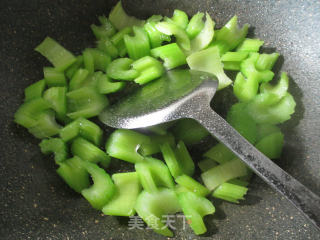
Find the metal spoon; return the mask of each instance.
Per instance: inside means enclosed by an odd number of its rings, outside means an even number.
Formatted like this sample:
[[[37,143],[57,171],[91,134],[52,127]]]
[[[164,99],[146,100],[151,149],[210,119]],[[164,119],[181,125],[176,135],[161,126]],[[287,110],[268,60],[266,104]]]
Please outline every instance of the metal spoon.
[[[208,131],[248,165],[251,169],[273,188],[282,194],[298,209],[320,230],[320,198],[287,173],[260,152],[244,138],[221,117],[211,109],[210,102],[214,95],[218,86],[218,82],[214,76],[206,73],[188,70],[175,70],[169,72],[159,79],[148,84],[138,90],[131,95],[123,99],[114,105],[104,110],[99,117],[102,122],[110,127],[119,128],[132,129],[146,127],[183,118],[193,118],[203,125]]]

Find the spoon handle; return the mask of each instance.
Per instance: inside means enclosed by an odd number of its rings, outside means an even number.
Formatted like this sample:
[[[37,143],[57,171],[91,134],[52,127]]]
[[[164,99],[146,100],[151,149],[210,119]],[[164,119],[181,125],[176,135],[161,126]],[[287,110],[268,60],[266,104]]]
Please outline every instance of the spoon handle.
[[[258,175],[267,183],[285,197],[299,210],[320,230],[320,198],[269,159],[259,151],[244,138],[221,117],[211,109],[207,109],[206,111],[199,111],[192,117],[198,121],[214,136],[225,145],[236,155],[242,160]]]

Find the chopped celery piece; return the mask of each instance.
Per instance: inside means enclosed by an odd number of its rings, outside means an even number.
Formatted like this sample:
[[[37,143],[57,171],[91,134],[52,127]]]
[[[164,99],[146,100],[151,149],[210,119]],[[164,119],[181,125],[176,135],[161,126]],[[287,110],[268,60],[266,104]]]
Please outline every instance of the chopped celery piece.
[[[22,104],[16,112],[14,116],[14,121],[20,125],[26,128],[30,128],[30,127],[35,125],[37,120],[37,119],[42,112],[49,109],[50,107],[50,103],[49,103],[45,100],[42,98],[36,98]]]
[[[263,138],[273,133],[279,132],[281,131],[280,128],[275,125],[269,124],[259,124],[257,129],[257,141],[259,141]]]
[[[181,210],[177,195],[174,190],[165,188],[163,189],[159,189],[159,191],[154,193],[150,193],[146,191],[142,191],[139,196],[137,200],[135,208],[138,214],[146,223],[152,229],[159,234],[170,237],[174,234],[170,231],[165,223],[163,218],[169,214],[173,214]]]
[[[76,61],[76,57],[71,53],[50,37],[46,37],[44,41],[39,45],[35,48],[35,50],[48,59],[58,71],[64,71]]]
[[[95,89],[88,87],[84,87],[67,93],[68,107],[69,113],[66,115],[72,119],[75,119],[81,117],[88,118],[93,117],[99,115],[102,110],[109,104],[108,100],[105,96],[98,93]]]
[[[111,41],[116,47],[118,51],[119,56],[122,57],[126,55],[127,51],[126,46],[125,48],[124,37],[127,33],[128,34],[132,33],[132,27],[128,27],[124,28],[113,36],[111,39]]]
[[[140,192],[141,192],[141,188],[137,172],[128,172],[126,173],[118,173],[112,175],[112,179],[115,185],[115,194],[107,204],[103,207],[102,212],[107,215],[124,216],[133,216],[136,212],[134,208],[138,197]]]
[[[97,39],[103,39],[111,37],[116,33],[116,30],[112,24],[109,20],[109,19],[104,16],[100,16],[99,19],[99,20],[101,24],[100,26],[97,26],[93,24],[90,26],[93,33]]]
[[[172,177],[168,168],[163,162],[157,159],[148,157],[149,158],[145,158],[143,162],[139,162],[135,164],[135,169],[138,174],[143,189],[151,193],[159,191],[159,187],[174,188],[174,183]]]
[[[185,55],[176,43],[173,43],[158,47],[151,50],[151,55],[156,58],[161,58],[164,62],[164,67],[168,70],[181,66],[186,64],[186,57]]]
[[[190,226],[196,235],[204,234],[207,230],[205,225],[203,221],[203,217],[206,215],[212,214],[215,212],[215,208],[211,202],[207,199],[204,197],[199,196],[194,193],[190,192],[183,192],[178,194],[178,200],[183,212],[187,219]]]
[[[258,59],[255,65],[257,69],[261,71],[266,70],[271,70],[276,62],[279,56],[279,53],[273,53],[271,54],[260,54]]]
[[[87,78],[89,74],[89,71],[86,69],[79,68],[74,74],[70,81],[69,86],[69,91],[73,91],[74,90],[82,87]]]
[[[218,143],[207,151],[207,152],[203,154],[203,156],[215,161],[216,162],[220,164],[223,164],[235,158],[236,157],[231,150],[228,149],[224,144],[220,143]]]
[[[51,108],[55,110],[57,118],[62,121],[63,121],[66,119],[67,107],[67,101],[66,97],[67,89],[66,87],[51,87],[44,92],[43,98],[46,100],[50,103]]]
[[[227,116],[227,120],[231,126],[235,128],[238,132],[252,144],[256,142],[257,136],[257,127],[255,122],[253,118],[248,114],[246,110],[247,104],[245,103],[236,103],[238,104],[234,104],[228,112]]]
[[[241,72],[239,72],[236,77],[235,82],[234,80],[233,92],[240,102],[248,102],[254,98],[257,94],[258,93],[259,83],[255,77],[253,76],[255,75],[248,75],[250,76],[246,79]]]
[[[187,29],[185,28],[187,27],[189,22],[188,17],[188,16],[184,11],[177,9],[175,9],[173,13],[172,20],[176,25],[183,29]]]
[[[268,82],[272,80],[274,76],[274,74],[272,71],[268,70],[258,71],[255,66],[256,63],[259,57],[259,53],[250,53],[249,57],[243,61],[242,60],[241,67],[241,71],[247,78],[250,77],[254,78],[255,79],[260,83],[263,82]]]
[[[40,114],[34,124],[34,125],[27,129],[32,134],[37,138],[41,139],[43,138],[47,138],[58,134],[61,128],[61,127],[55,120],[55,115],[54,111],[50,110],[46,110]]]
[[[79,133],[82,137],[91,142],[97,146],[101,145],[102,138],[103,134],[103,132],[99,126],[93,122],[88,120],[84,118],[80,118],[76,120],[79,125]]]
[[[190,44],[190,40],[185,30],[178,26],[174,23],[168,22],[161,22],[156,25],[156,29],[162,33],[163,33],[170,36],[173,35],[175,36],[177,44],[183,49],[187,51],[189,51],[191,46]]]
[[[82,165],[82,160],[78,157],[76,156],[72,158],[62,162],[59,162],[59,167],[57,170],[58,175],[67,183],[69,187],[76,191],[76,192],[81,193],[82,190],[89,187],[90,185],[89,175],[87,171]]]
[[[204,138],[209,135],[209,133],[201,124],[196,121],[192,119],[181,119],[176,123],[172,129],[172,131],[176,139],[181,140],[185,143],[185,144],[190,145],[198,143]]]
[[[126,83],[124,82],[115,82],[111,81],[109,77],[105,74],[103,74],[99,76],[98,83],[98,89],[99,93],[103,94],[107,94],[116,92],[121,90],[125,87]]]
[[[41,98],[44,90],[46,86],[46,84],[45,80],[40,80],[36,82],[27,87],[24,91],[25,95],[25,99],[24,100],[25,102],[36,98]]]
[[[100,49],[87,48],[83,53],[84,58],[84,62],[85,68],[90,72],[88,73],[93,73],[94,70],[106,71],[107,67],[111,62],[111,57],[107,54],[102,51],[98,50]]]
[[[204,197],[210,193],[210,191],[204,186],[195,180],[191,177],[187,175],[182,175],[178,177],[175,180],[178,184],[186,188],[190,191],[196,194],[196,195]]]
[[[223,68],[226,70],[240,71],[241,66],[241,62],[223,62]]]
[[[71,151],[73,155],[81,157],[84,160],[95,163],[101,163],[105,165],[109,164],[110,160],[110,158],[106,153],[96,146],[82,137],[77,137],[72,143],[71,147]]]
[[[193,175],[195,170],[195,166],[193,161],[188,151],[188,150],[183,141],[180,140],[177,145],[176,150],[175,148],[175,153],[178,160],[183,173],[184,173],[187,175],[191,176]]]
[[[208,13],[206,13],[206,21],[203,28],[200,32],[201,33],[197,34],[195,38],[191,40],[191,52],[196,52],[206,48],[209,45],[213,38],[214,34],[214,30],[215,22],[213,21]],[[215,65],[214,63],[211,65]]]
[[[170,145],[170,144],[166,142],[160,146],[163,157],[170,172],[173,177],[175,178],[179,176],[183,173],[180,165],[177,159],[174,151]]]
[[[67,146],[65,142],[62,139],[58,138],[52,138],[48,139],[43,139],[39,145],[43,154],[47,154],[54,153],[55,162],[57,163],[62,162],[67,159],[68,153]]]
[[[144,26],[142,25],[146,22],[145,21],[138,19],[132,16],[128,16],[124,10],[122,6],[122,4],[120,0],[116,5],[111,11],[109,15],[109,19],[110,21],[117,30],[120,30],[126,27],[137,26]]]
[[[129,34],[124,35],[124,41],[128,54],[131,59],[136,60],[142,57],[147,56],[150,54],[150,48],[149,39],[147,34],[145,30],[141,27],[133,26],[133,30],[134,36],[127,35]]]
[[[223,65],[221,61],[219,53],[219,49],[216,47],[210,47],[210,48],[200,51],[196,52],[192,54],[187,57],[187,62],[190,68],[190,69],[195,70],[207,72],[214,74],[218,79],[219,81],[219,85],[218,90],[220,90],[226,87],[232,83],[231,79],[226,75],[223,69]]]
[[[194,39],[202,30],[204,28],[204,24],[203,20],[204,14],[205,13],[199,12],[193,16],[187,26],[186,31],[190,39]]]
[[[248,32],[249,24],[245,24],[242,28],[239,28],[238,25],[237,20],[238,22],[237,16],[235,16],[230,19],[226,25],[219,30],[216,31],[215,36],[214,45],[217,45],[222,44],[223,48],[220,48],[220,54],[222,54],[235,48],[244,40]]]
[[[105,170],[99,167],[95,164],[87,161],[82,161],[82,165],[89,173],[90,174],[93,181],[93,185],[88,188],[82,190],[81,193],[88,201],[91,205],[92,207],[96,209],[101,210],[114,195],[115,193],[115,186],[111,178],[108,173],[105,172]]]
[[[277,132],[276,132],[264,137],[255,145],[257,149],[267,156],[267,157],[271,159],[275,159],[280,158],[284,142],[284,135],[279,131]]]
[[[247,38],[237,47],[236,51],[241,52],[259,52],[260,47],[264,44],[264,41],[262,41],[258,39],[253,39]]]
[[[210,191],[213,190],[221,184],[227,181],[238,177],[245,176],[248,174],[248,170],[245,164],[239,159],[235,158],[235,159],[229,161],[225,163],[211,169],[201,174],[201,177],[205,185]]]
[[[158,153],[161,151],[160,146],[165,143],[167,143],[172,146],[176,145],[175,144],[175,141],[173,135],[171,134],[168,134],[164,135],[153,135],[149,136],[150,138],[150,142],[146,142],[142,143],[138,151],[144,156],[149,156],[153,154]]]
[[[105,38],[100,40],[97,42],[97,48],[103,52],[107,54],[113,59],[117,57],[118,57],[119,53],[117,48],[112,42],[109,38]]]
[[[212,195],[214,196],[212,197],[218,198],[231,202],[235,203],[239,203],[239,200],[244,200],[244,196],[247,192],[248,188],[234,184],[229,183],[225,182],[215,189]]]
[[[150,138],[140,133],[131,130],[119,129],[113,132],[109,137],[106,143],[106,147],[105,148],[108,154],[112,157],[116,158],[133,163],[135,163],[144,161],[144,157],[138,153],[140,146],[145,143],[150,143]]]
[[[198,166],[202,172],[204,172],[216,166],[217,166],[217,162],[216,162],[213,160],[209,158],[205,158],[207,159],[204,159],[198,162]]]
[[[79,68],[83,67],[83,56],[81,55],[77,57],[75,62],[67,69],[66,69],[65,73],[68,78],[68,79],[72,79],[73,76]]]
[[[286,93],[282,99],[276,103],[268,106],[265,105],[265,101],[261,101],[266,95],[270,96],[271,100],[275,98],[277,101],[278,97],[275,94],[265,93],[263,94],[259,94],[253,101],[248,104],[247,109],[248,112],[255,122],[262,124],[263,123],[276,124],[281,123],[290,119],[295,110],[296,103],[291,94]]]
[[[280,99],[283,97],[284,97],[288,90],[289,84],[289,80],[287,75],[284,71],[281,75],[280,79],[276,85],[272,85],[268,83],[262,83],[260,86],[260,92],[263,93],[272,93],[278,96],[279,100]]]
[[[134,61],[132,59],[126,58],[118,58],[110,63],[107,69],[107,73],[109,77],[114,79],[121,80],[132,80],[138,77],[139,76],[139,72],[137,70],[133,69],[131,69],[131,65]]]
[[[147,33],[150,41],[151,47],[152,48],[160,47],[164,41],[169,42],[171,41],[171,37],[157,30],[156,26],[158,21],[150,20],[149,19],[145,25],[144,24],[144,29]]]
[[[228,183],[233,184],[244,187],[247,187],[249,184],[250,183],[246,181],[242,178],[245,178],[250,175],[247,175],[247,176],[239,178],[232,179],[228,181]]]
[[[44,78],[46,83],[49,87],[58,86],[66,86],[67,84],[65,76],[63,72],[59,72],[57,69],[50,67],[46,67],[43,69],[44,73]]]
[[[59,133],[60,138],[65,142],[67,142],[75,138],[79,135],[80,128],[79,123],[78,121],[73,121],[61,129]]]
[[[247,58],[249,54],[248,52],[228,52],[224,54],[223,54],[221,58],[221,61],[226,62],[240,62]]]
[[[149,56],[148,56],[141,58],[132,63],[132,67],[133,69],[138,71],[139,72],[139,76],[134,80],[135,82],[141,85],[145,84],[162,76],[162,75],[164,71],[162,64],[157,60]]]
[[[163,18],[163,16],[161,15],[153,15],[147,19],[147,23],[150,22],[158,22],[162,20]]]

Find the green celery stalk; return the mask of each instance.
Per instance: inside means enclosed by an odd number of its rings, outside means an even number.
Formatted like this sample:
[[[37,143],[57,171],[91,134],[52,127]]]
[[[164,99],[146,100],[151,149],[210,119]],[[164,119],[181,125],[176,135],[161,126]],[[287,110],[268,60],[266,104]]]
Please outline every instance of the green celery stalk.
[[[79,68],[74,74],[69,83],[69,91],[72,91],[81,88],[89,75],[89,71],[86,69]]]
[[[71,53],[50,37],[46,37],[44,41],[39,45],[35,48],[35,50],[48,59],[58,71],[64,71],[76,61],[76,57]]]
[[[202,155],[205,157],[215,161],[216,162],[220,164],[223,164],[235,158],[236,157],[226,146],[221,143],[219,143],[217,144],[211,148],[206,152]]]
[[[93,181],[93,185],[88,188],[82,190],[81,193],[84,197],[90,203],[93,208],[100,210],[107,204],[114,195],[115,193],[115,186],[111,178],[108,173],[105,172],[105,170],[99,167],[95,164],[87,161],[82,161],[82,165],[89,173],[90,174]]]
[[[183,173],[181,168],[180,164],[177,159],[174,151],[171,146],[167,141],[160,146],[162,154],[166,164],[167,165],[170,172],[173,177],[176,178],[179,176]]]
[[[32,134],[37,138],[41,139],[50,137],[58,134],[61,128],[61,127],[55,120],[55,114],[53,110],[47,110],[39,114],[37,118],[37,119],[34,123],[34,125],[28,128],[28,131]]]
[[[146,22],[145,21],[138,19],[132,16],[128,16],[124,10],[122,6],[122,4],[120,0],[116,5],[111,11],[109,15],[109,19],[110,21],[118,31],[126,27],[137,26],[144,26],[142,25]]]
[[[178,9],[175,9],[173,13],[172,20],[176,25],[183,29],[186,29],[188,25],[189,21],[188,19],[188,15],[183,11]]]
[[[177,145],[176,150],[175,148],[175,153],[178,160],[183,173],[184,173],[187,175],[191,176],[193,175],[195,170],[195,166],[193,161],[188,151],[188,150],[183,141],[180,140]]]
[[[67,89],[66,87],[51,87],[44,92],[43,97],[43,98],[49,102],[52,109],[56,112],[56,116],[59,120],[63,121],[66,119],[67,107],[67,101],[66,97]]]
[[[116,33],[116,30],[112,24],[109,20],[109,19],[104,16],[100,16],[99,19],[99,20],[101,24],[100,26],[97,26],[93,24],[90,26],[93,33],[98,40],[101,39],[103,39],[111,37]]]
[[[172,22],[161,22],[156,24],[156,29],[162,33],[171,36],[171,35],[175,36],[177,44],[183,49],[186,51],[188,51],[191,49],[190,40],[185,30],[174,23]]]
[[[263,138],[273,133],[275,133],[281,131],[280,128],[275,125],[269,124],[259,124],[257,127],[257,142],[261,140]]]
[[[174,183],[172,177],[168,168],[163,162],[157,159],[148,157],[146,158],[145,158],[143,162],[139,162],[135,164],[135,169],[138,174],[140,182],[144,190],[145,190],[151,193],[156,192],[158,191],[160,187],[173,188],[174,188]]]
[[[266,70],[271,70],[276,62],[279,56],[279,53],[273,53],[271,54],[260,54],[255,66],[256,66],[257,69],[261,71]]]
[[[168,237],[172,237],[173,233],[171,232],[163,221],[163,217],[169,214],[173,214],[181,210],[177,196],[174,190],[165,188],[163,189],[159,189],[159,191],[154,193],[150,193],[146,191],[142,191],[139,196],[137,200],[135,208],[138,214],[147,224],[150,227],[157,233]]]
[[[127,34],[131,34],[132,32],[132,27],[125,27],[117,33],[111,38],[111,41],[116,47],[118,51],[119,56],[122,57],[126,55],[127,51],[126,46],[125,48],[124,37]]]
[[[58,163],[59,164],[59,168],[57,170],[58,175],[66,182],[68,186],[74,190],[79,193],[84,189],[88,188],[90,185],[89,175],[87,171],[82,165],[82,160],[78,157],[76,156],[72,158]]]
[[[272,93],[278,96],[279,100],[283,97],[284,97],[288,90],[289,84],[289,80],[287,74],[284,72],[282,72],[281,76],[277,84],[276,85],[272,85],[268,83],[262,83],[260,86],[260,92],[263,93]]]
[[[229,183],[225,182],[215,189],[212,195],[213,195],[213,197],[225,200],[231,202],[235,203],[239,203],[239,200],[243,200],[244,199],[244,195],[247,193],[248,188],[234,184]]]
[[[211,42],[214,36],[214,30],[215,22],[213,21],[208,13],[206,13],[206,21],[203,28],[202,29],[199,34],[196,35],[194,39],[191,40],[191,53],[194,53],[201,50],[205,49]]]
[[[207,72],[214,74],[218,79],[219,81],[219,85],[218,90],[220,90],[226,87],[232,83],[231,79],[226,75],[223,69],[223,65],[221,61],[219,53],[219,49],[216,47],[211,47],[204,50],[196,52],[192,54],[187,57],[187,62],[190,68],[190,69],[195,70]]]
[[[102,129],[96,124],[95,123],[84,118],[80,118],[75,121],[79,124],[79,135],[87,140],[91,142],[97,146],[100,146],[102,141],[103,133]]]
[[[61,129],[59,133],[60,138],[65,142],[69,142],[69,141],[74,139],[79,135],[80,129],[79,123],[76,119],[75,121],[73,121]]]
[[[140,73],[138,77],[133,80],[137,83],[141,85],[145,84],[162,76],[164,69],[161,63],[155,59],[149,56],[144,57],[137,60],[131,64],[132,68]]]
[[[236,51],[241,52],[259,52],[260,47],[264,44],[264,41],[262,41],[259,39],[253,39],[247,38],[237,47]]]
[[[81,117],[88,118],[93,117],[99,115],[102,110],[107,106],[109,105],[108,100],[105,96],[98,93],[96,89],[89,87],[84,87],[67,93],[68,107],[68,111],[70,112],[66,115],[72,119],[75,119]]]
[[[267,157],[271,159],[275,159],[280,158],[282,150],[284,143],[284,135],[279,131],[277,132],[275,132],[269,135],[264,137],[255,145],[257,149],[267,156]]]
[[[247,104],[245,103],[236,103],[238,104],[234,104],[228,112],[227,116],[227,120],[231,126],[232,126],[245,138],[251,143],[253,144],[256,142],[257,136],[257,127],[255,122],[251,115],[246,112]]]
[[[207,230],[205,225],[203,221],[203,217],[206,215],[212,214],[215,212],[215,208],[211,202],[207,199],[203,197],[199,196],[192,192],[183,192],[178,194],[178,200],[183,212],[187,219],[190,226],[196,235],[204,234]]]
[[[117,58],[119,55],[118,49],[117,48],[112,42],[109,38],[102,38],[104,39],[100,39],[97,43],[97,48],[108,55],[113,59]]]
[[[83,53],[84,61],[85,68],[90,72],[88,73],[92,73],[96,70],[104,71],[105,72],[108,66],[111,62],[111,57],[107,54],[100,50],[91,48],[86,48]]]
[[[114,195],[108,203],[103,207],[102,212],[107,215],[124,216],[133,216],[136,212],[134,208],[138,197],[141,191],[141,187],[139,181],[138,174],[135,172],[129,172],[127,173],[118,173],[112,175],[112,179],[115,185],[116,190]]]
[[[228,52],[224,54],[223,54],[221,58],[221,60],[223,63],[223,65],[224,69],[229,70],[235,70],[239,71],[240,69],[241,62],[245,59],[246,59],[249,53],[247,52]]]
[[[145,156],[149,156],[153,154],[159,153],[161,151],[161,147],[160,146],[165,143],[167,143],[172,146],[176,145],[175,144],[175,140],[172,134],[168,134],[164,135],[151,135],[149,136],[150,140],[150,142],[145,142],[141,144],[139,150],[138,150],[141,155]]]
[[[126,58],[118,58],[110,63],[107,68],[107,74],[110,78],[120,80],[124,80],[129,81],[134,79],[138,77],[139,76],[139,72],[136,70],[131,68],[131,65],[134,61],[132,59]]]
[[[56,164],[57,163],[62,162],[66,160],[68,156],[68,152],[66,143],[61,139],[59,138],[52,138],[48,139],[43,139],[39,145],[42,153],[45,154],[55,153],[54,154]]]
[[[77,57],[76,56],[76,60],[71,66],[66,69],[65,73],[68,78],[68,79],[72,79],[73,76],[79,68],[83,67],[83,56],[81,55]]]
[[[210,193],[210,192],[208,189],[198,182],[191,177],[187,175],[182,175],[178,177],[175,180],[178,184],[186,188],[191,192],[195,193],[196,195],[204,197]]]
[[[160,20],[156,19],[150,19],[152,20],[148,20],[146,24],[144,25],[144,29],[147,33],[150,41],[151,47],[152,48],[160,47],[164,41],[169,42],[171,41],[171,37],[157,30],[156,26],[157,24],[161,19]]]
[[[151,55],[156,58],[161,58],[164,62],[164,66],[167,70],[171,70],[172,69],[186,64],[186,57],[185,55],[176,43],[172,43],[166,45],[155,48],[151,50]]]
[[[63,72],[59,72],[57,69],[50,67],[45,67],[43,70],[44,74],[44,78],[46,83],[49,87],[60,86],[66,86],[67,84],[65,76]]]
[[[185,143],[185,144],[190,145],[198,143],[204,138],[209,135],[209,132],[200,124],[196,121],[192,119],[181,119],[176,123],[172,129],[171,129],[176,139],[181,140]]]
[[[77,156],[81,156],[82,159],[90,162],[103,164],[103,166],[107,166],[110,162],[110,157],[103,151],[92,143],[81,137],[77,137],[72,143],[71,147],[71,151],[73,155]]]
[[[25,97],[24,101],[26,102],[33,99],[40,98],[41,98],[44,90],[46,86],[46,83],[44,79],[42,79],[32,84],[26,88],[25,87],[24,94],[25,92]]]
[[[203,19],[204,15],[204,13],[200,12],[198,12],[191,18],[186,29],[186,31],[188,35],[191,40],[195,38],[202,30],[204,27],[204,23],[202,19]]]
[[[126,83],[124,82],[115,82],[111,81],[109,77],[105,74],[103,74],[99,76],[98,83],[98,90],[100,94],[108,94],[120,91],[121,90],[126,86]]]
[[[255,75],[248,75],[250,76],[246,79],[241,72],[239,72],[236,77],[235,82],[234,80],[233,92],[240,102],[248,102],[250,101],[257,95],[259,87],[259,83],[255,77],[253,76]]]
[[[203,181],[205,186],[211,191],[213,190],[221,184],[227,181],[238,177],[245,176],[248,174],[248,170],[245,164],[239,159],[235,158],[235,159],[229,161],[225,163],[211,169],[201,174],[201,177]]]
[[[213,160],[209,158],[205,158],[207,159],[204,159],[198,162],[198,166],[202,172],[204,172],[212,168],[217,166],[217,162],[216,162]]]
[[[127,34],[123,37],[126,48],[128,52],[129,57],[134,60],[136,60],[142,57],[150,55],[150,45],[148,36],[145,30],[141,27],[133,26],[133,30],[134,36],[131,36]]]
[[[150,143],[151,139],[147,136],[137,132],[131,130],[119,129],[113,132],[109,137],[106,143],[105,149],[110,156],[116,158],[129,162],[134,163],[140,162],[144,161],[144,157],[138,153],[140,146],[145,143]]]

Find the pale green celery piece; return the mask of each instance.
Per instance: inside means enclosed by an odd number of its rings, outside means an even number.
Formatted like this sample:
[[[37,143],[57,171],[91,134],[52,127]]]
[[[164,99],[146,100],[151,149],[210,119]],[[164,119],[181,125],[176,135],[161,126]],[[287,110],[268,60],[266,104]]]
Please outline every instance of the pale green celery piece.
[[[114,195],[110,201],[103,207],[102,212],[107,215],[124,216],[133,216],[136,212],[134,208],[138,197],[141,191],[141,187],[138,176],[137,172],[129,172],[125,173],[118,173],[112,175],[112,179],[115,185],[116,190]]]
[[[247,38],[237,47],[236,51],[239,52],[243,51],[246,52],[259,52],[260,48],[264,43],[264,41],[262,41],[259,39],[253,39]]]
[[[217,164],[214,160],[207,158],[198,162],[198,166],[202,172],[204,172],[212,168],[217,166]]]
[[[189,51],[190,49],[190,40],[185,30],[181,28],[174,23],[166,22],[161,22],[156,25],[156,29],[162,33],[163,33],[170,36],[173,35],[176,37],[177,44],[183,49],[186,51]]]
[[[240,102],[248,102],[252,100],[257,94],[258,93],[259,83],[255,77],[253,77],[255,76],[250,74],[248,78],[246,79],[241,72],[239,72],[236,77],[235,82],[234,80],[233,92]]]
[[[191,40],[195,38],[202,30],[204,27],[203,16],[204,18],[204,13],[200,12],[198,12],[192,17],[186,29],[186,31],[188,35]]]
[[[143,26],[145,22],[146,21],[142,20],[136,18],[132,16],[127,15],[122,6],[122,4],[120,0],[116,5],[111,11],[109,15],[109,19],[110,21],[118,31],[126,27],[137,26]]]
[[[190,53],[193,53],[201,50],[206,48],[211,42],[213,40],[214,34],[214,30],[215,22],[213,21],[208,13],[206,13],[206,21],[203,28],[199,34],[192,40],[191,41],[191,49]]]
[[[248,189],[248,188],[234,184],[229,183],[225,182],[215,189],[212,195],[213,195],[213,197],[219,198],[227,201],[235,203],[239,203],[239,200],[244,200],[244,195],[247,193]]]
[[[280,79],[276,85],[272,85],[269,83],[262,83],[260,86],[260,92],[263,93],[272,93],[278,96],[280,100],[286,93],[287,93],[289,85],[289,80],[287,75],[284,71],[281,75]]]
[[[195,70],[207,72],[214,74],[218,79],[219,81],[219,85],[218,90],[220,90],[228,86],[232,83],[231,79],[226,75],[223,69],[223,65],[221,62],[219,53],[219,49],[216,47],[210,47],[210,48],[197,52],[196,52],[192,54],[187,57],[187,62],[190,68],[190,69]]]
[[[256,68],[261,71],[266,70],[271,70],[276,62],[279,56],[279,53],[273,53],[271,54],[260,54],[258,59],[256,63]]]
[[[178,26],[183,29],[186,29],[188,25],[189,21],[188,19],[188,15],[185,12],[178,9],[175,9],[172,17],[173,22]]]
[[[191,177],[187,175],[183,174],[175,179],[176,182],[180,185],[186,188],[191,192],[195,193],[197,195],[204,197],[210,193],[210,192],[207,188]]]
[[[205,185],[210,191],[213,190],[221,184],[230,180],[238,177],[245,176],[248,174],[248,169],[246,165],[240,159],[236,158],[234,159],[229,161],[225,163],[211,169],[201,174],[201,177]]]
[[[236,156],[232,153],[233,152],[226,147],[226,146],[221,143],[218,143],[203,154],[203,156],[212,160],[213,160],[218,163],[221,164],[225,163],[235,158]]]

